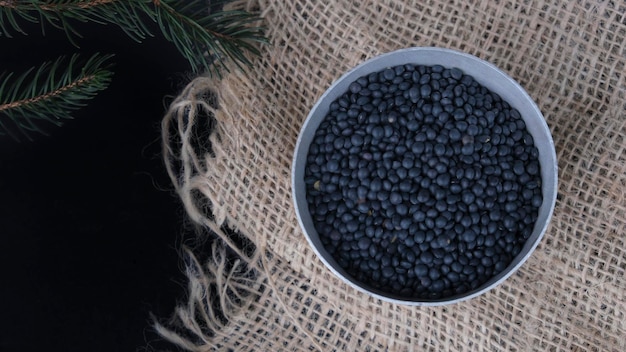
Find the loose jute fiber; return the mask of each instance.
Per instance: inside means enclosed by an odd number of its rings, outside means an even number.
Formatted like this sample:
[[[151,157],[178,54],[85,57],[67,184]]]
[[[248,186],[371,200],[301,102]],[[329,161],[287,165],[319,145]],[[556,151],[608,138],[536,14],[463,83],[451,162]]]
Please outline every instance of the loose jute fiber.
[[[438,350],[473,351],[626,351],[626,41],[626,5],[625,1],[591,0],[484,1],[480,0],[373,1],[261,0],[234,4],[261,13],[271,45],[261,46],[262,55],[246,73],[235,70],[220,80],[201,77],[194,80],[173,103],[163,121],[164,151],[169,170],[190,219],[220,235],[207,259],[200,262],[191,250],[186,255],[190,283],[188,302],[178,308],[171,323],[156,326],[162,335],[188,350],[287,351],[407,351]],[[356,291],[335,277],[316,257],[299,229],[291,199],[290,168],[297,135],[310,109],[325,90],[347,70],[375,55],[411,46],[437,46],[464,51],[496,64],[518,81],[538,103],[554,136],[559,164],[559,188],[556,209],[548,232],[530,259],[503,284],[485,294],[465,302],[441,307],[409,307],[380,301]],[[227,234],[223,228],[235,229],[240,235]]]

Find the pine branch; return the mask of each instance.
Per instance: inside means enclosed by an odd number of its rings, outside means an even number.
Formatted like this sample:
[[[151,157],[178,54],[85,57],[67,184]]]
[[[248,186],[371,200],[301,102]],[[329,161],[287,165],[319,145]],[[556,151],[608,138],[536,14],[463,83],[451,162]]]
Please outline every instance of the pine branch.
[[[46,1],[28,0],[0,0],[0,34],[10,36],[10,30],[23,34],[18,19],[38,23],[40,20],[65,31],[69,39],[76,45],[75,38],[81,36],[71,23],[74,21],[117,25],[131,38],[138,42],[152,35],[146,20],[156,22],[165,38],[174,44],[178,50],[188,61],[194,72],[208,71],[219,75],[222,70],[227,69],[226,60],[231,59],[239,69],[252,65],[245,53],[260,54],[255,44],[267,42],[262,28],[252,24],[258,21],[256,15],[243,11],[221,9],[225,1],[213,1],[211,7],[220,9],[214,12],[207,11],[207,0],[50,0]]]
[[[246,50],[255,56],[260,54],[254,43],[268,43],[263,34],[263,28],[251,25],[259,19],[255,15],[244,11],[235,10],[219,11],[212,13],[204,13],[192,10],[200,7],[203,1],[178,0],[180,1],[161,1],[156,8],[157,21],[165,38],[174,43],[177,48],[190,63],[195,73],[207,68],[212,68],[212,72],[220,77],[222,69],[228,71],[226,60],[231,59],[238,68],[243,70],[245,66],[251,66],[252,64],[245,54]]]
[[[0,107],[0,135],[10,135],[18,141],[20,133],[30,140],[34,132],[46,134],[41,125],[48,123],[60,126],[65,119],[71,119],[71,112],[85,105],[85,101],[91,99],[100,91],[107,87],[111,79],[112,73],[108,68],[107,61],[113,56],[96,54],[87,60],[82,66],[78,66],[79,56],[75,54],[68,61],[63,57],[59,58],[53,62],[46,62],[36,69],[32,68],[14,79],[14,73],[6,73],[0,74]],[[62,73],[57,72],[65,67]]]
[[[64,31],[72,44],[78,47],[75,38],[83,37],[74,27],[71,21],[88,22],[103,24],[111,23],[119,26],[129,37],[138,42],[146,38],[150,33],[140,19],[136,10],[139,5],[148,8],[151,0],[49,0],[45,1],[35,0],[0,0],[0,30],[8,37],[12,37],[9,28],[16,32],[25,34],[19,26],[16,18],[35,23],[43,22]]]

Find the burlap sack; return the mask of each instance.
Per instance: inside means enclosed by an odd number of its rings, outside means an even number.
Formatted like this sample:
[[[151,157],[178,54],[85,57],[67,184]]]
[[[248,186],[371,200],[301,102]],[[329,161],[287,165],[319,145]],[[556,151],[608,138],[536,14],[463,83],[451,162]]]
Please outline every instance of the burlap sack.
[[[626,3],[622,1],[592,0],[485,1],[479,0],[377,1],[262,0],[238,4],[261,12],[270,42],[247,74],[234,71],[220,81],[199,77],[175,100],[163,123],[166,162],[191,219],[219,234],[224,242],[216,242],[207,262],[201,264],[188,252],[189,302],[178,309],[172,325],[156,325],[163,336],[192,351],[232,350],[243,351],[411,351],[434,350],[475,351],[626,351],[626,108]],[[290,169],[297,134],[311,107],[330,84],[350,68],[375,55],[410,46],[438,46],[464,51],[496,64],[521,83],[539,105],[551,129],[557,148],[560,184],[554,218],[544,239],[529,260],[508,281],[482,296],[461,303],[442,307],[409,307],[381,302],[354,290],[333,276],[314,255],[298,226],[291,200]],[[207,123],[209,114],[216,119],[210,135]],[[223,226],[237,230],[240,237],[223,232]],[[209,92],[217,93],[213,102]]]

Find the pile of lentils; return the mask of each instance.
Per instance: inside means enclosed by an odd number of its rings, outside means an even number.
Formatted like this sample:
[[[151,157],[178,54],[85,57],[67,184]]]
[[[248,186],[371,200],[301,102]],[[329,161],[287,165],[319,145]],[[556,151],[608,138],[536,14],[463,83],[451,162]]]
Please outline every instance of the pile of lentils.
[[[330,104],[329,112],[317,130],[307,156],[305,178],[307,201],[316,229],[325,248],[349,275],[368,286],[407,299],[435,299],[448,297],[475,289],[508,266],[532,233],[542,199],[538,151],[518,111],[459,69],[408,64],[393,67],[361,77],[349,85],[348,91]]]

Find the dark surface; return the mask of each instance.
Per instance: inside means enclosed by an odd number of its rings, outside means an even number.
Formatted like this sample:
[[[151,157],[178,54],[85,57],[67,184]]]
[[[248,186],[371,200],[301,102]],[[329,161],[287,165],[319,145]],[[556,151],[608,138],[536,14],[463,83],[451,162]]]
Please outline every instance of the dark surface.
[[[115,54],[115,75],[109,89],[101,93],[62,127],[46,126],[49,136],[36,136],[35,141],[16,143],[8,137],[0,137],[0,332],[0,351],[141,351],[152,348],[174,348],[159,339],[151,327],[150,313],[162,318],[170,317],[176,302],[184,297],[185,282],[177,249],[182,239],[184,213],[172,189],[161,159],[159,124],[167,105],[166,95],[176,95],[188,80],[187,64],[170,44],[157,35],[141,44],[133,42],[114,26],[80,25],[84,38],[78,40],[79,49],[70,45],[62,33],[48,28],[45,39],[38,27],[27,27],[30,36],[0,37],[0,71],[16,71],[54,59],[60,54],[83,53],[85,58],[96,52]]]

